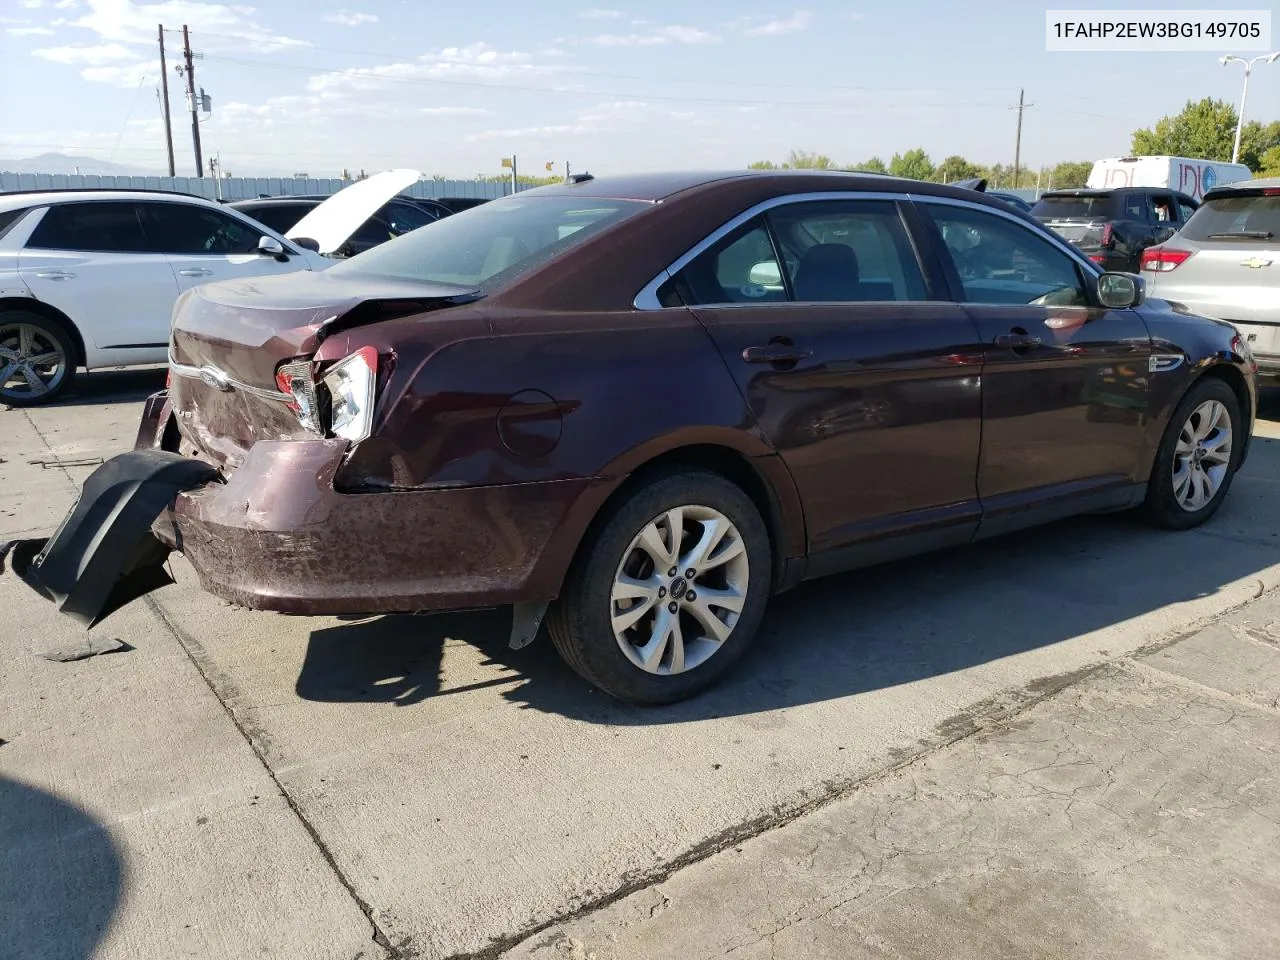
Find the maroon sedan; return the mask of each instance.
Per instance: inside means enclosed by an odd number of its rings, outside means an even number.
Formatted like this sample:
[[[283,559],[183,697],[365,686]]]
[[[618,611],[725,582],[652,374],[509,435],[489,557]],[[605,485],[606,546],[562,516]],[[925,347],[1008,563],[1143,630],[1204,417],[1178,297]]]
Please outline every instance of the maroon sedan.
[[[710,685],[744,654],[771,595],[807,579],[1078,514],[1135,509],[1163,528],[1192,528],[1216,512],[1247,452],[1256,403],[1254,361],[1231,326],[1147,301],[1139,277],[1105,272],[1027,217],[974,191],[861,174],[736,173],[589,178],[518,194],[415,231],[325,271],[203,285],[179,300],[173,323],[170,388],[148,402],[136,449],[101,466],[53,538],[7,544],[16,572],[63,610],[89,624],[168,579],[161,564],[171,549],[186,554],[208,592],[250,607],[302,615],[422,611],[513,605],[512,645],[530,642],[546,617],[553,643],[575,670],[608,693],[637,702],[673,702]]]

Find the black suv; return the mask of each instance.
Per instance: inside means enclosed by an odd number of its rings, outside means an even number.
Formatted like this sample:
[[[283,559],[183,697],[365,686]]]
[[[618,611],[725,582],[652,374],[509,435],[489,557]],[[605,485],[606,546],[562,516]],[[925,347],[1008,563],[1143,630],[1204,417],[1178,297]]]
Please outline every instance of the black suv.
[[[1190,196],[1173,190],[1157,188],[1125,188],[1121,189],[1077,189],[1050,191],[1042,194],[1030,213],[1109,271],[1138,272],[1143,250],[1172,236],[1194,213],[1198,205]]]
[[[402,234],[437,221],[453,213],[450,209],[432,201],[413,198],[395,197],[362,224],[337,253],[341,256],[352,256]],[[317,207],[327,196],[312,195],[269,197],[232,202],[229,206],[284,235],[307,214]]]

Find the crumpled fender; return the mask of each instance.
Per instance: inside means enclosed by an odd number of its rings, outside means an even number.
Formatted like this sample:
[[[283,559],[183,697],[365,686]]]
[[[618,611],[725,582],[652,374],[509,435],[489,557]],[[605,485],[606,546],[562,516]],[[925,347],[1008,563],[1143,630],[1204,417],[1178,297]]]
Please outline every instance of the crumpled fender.
[[[4,559],[9,556],[13,572],[45,599],[55,603],[60,611],[90,628],[129,602],[174,581],[163,565],[171,549],[151,534],[152,523],[181,492],[217,479],[217,470],[208,463],[162,450],[146,449],[120,454],[98,467],[85,482],[77,502],[52,537],[0,542],[0,573],[4,572]]]

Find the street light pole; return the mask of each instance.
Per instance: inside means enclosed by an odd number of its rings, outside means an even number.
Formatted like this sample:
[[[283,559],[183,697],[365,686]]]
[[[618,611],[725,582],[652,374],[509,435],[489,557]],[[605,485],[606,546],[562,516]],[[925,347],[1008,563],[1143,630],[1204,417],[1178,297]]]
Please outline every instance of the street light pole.
[[[1267,55],[1263,55],[1250,59],[1229,55],[1222,57],[1220,61],[1224,66],[1234,62],[1240,62],[1244,64],[1245,76],[1237,122],[1231,162],[1238,163],[1249,79],[1251,75],[1253,64],[1260,62],[1272,63],[1280,57],[1280,50]]]

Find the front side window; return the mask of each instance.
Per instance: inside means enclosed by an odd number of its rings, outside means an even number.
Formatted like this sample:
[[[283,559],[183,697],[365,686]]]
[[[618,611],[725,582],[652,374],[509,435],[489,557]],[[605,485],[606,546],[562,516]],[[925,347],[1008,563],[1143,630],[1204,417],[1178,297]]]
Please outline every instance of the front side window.
[[[415,230],[328,268],[339,273],[371,274],[415,281],[453,285],[488,292],[611,227],[651,207],[649,202],[559,195],[522,197],[517,195],[476,206],[464,216],[442,218],[428,230]]]
[[[154,252],[179,255],[225,255],[254,253],[263,234],[251,225],[226,215],[220,211],[189,204],[154,202],[141,205],[144,226],[150,247]]]
[[[1171,195],[1158,194],[1152,196],[1151,201],[1155,216],[1155,221],[1163,223],[1171,223],[1177,219],[1176,205]]]
[[[925,207],[938,229],[961,281],[963,301],[971,303],[1085,306],[1090,305],[1079,267],[1071,256],[1027,226],[988,212],[926,203]]]
[[[122,201],[97,201],[90,202],[57,204],[48,208],[27,243],[28,248],[73,251],[117,253],[139,253],[147,251],[144,234],[140,224],[136,204]]]

